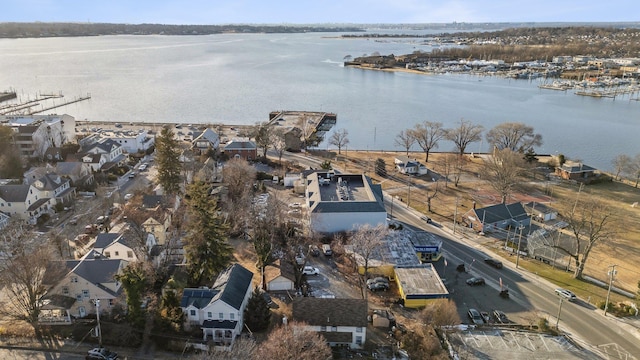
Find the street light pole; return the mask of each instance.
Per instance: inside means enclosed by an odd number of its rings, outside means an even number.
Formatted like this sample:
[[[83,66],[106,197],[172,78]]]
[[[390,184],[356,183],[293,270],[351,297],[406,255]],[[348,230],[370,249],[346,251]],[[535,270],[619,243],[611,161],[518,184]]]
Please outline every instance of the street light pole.
[[[455,209],[454,213],[453,226],[453,234],[457,233],[456,232],[456,221],[457,215],[458,201],[458,197],[456,197]]]
[[[604,312],[604,316],[606,316],[609,302],[613,279],[616,272],[615,267],[618,265],[612,265],[608,267],[613,269],[611,269],[608,273],[609,277],[609,283],[607,295],[605,305]]]
[[[522,232],[524,228],[525,227],[520,224],[519,229],[520,231],[518,243],[517,252],[516,264],[516,268],[518,268],[519,264],[520,252],[521,240],[522,236]]]
[[[562,306],[564,299],[565,298],[560,297],[559,308],[557,317],[556,326],[556,330],[560,329],[559,328],[559,324],[561,313]]]

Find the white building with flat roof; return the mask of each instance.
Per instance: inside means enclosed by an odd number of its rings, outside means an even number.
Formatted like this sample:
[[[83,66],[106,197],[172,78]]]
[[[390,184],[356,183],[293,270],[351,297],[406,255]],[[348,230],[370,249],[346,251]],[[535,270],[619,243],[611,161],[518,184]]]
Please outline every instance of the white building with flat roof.
[[[381,186],[372,184],[371,179],[363,174],[337,174],[326,172],[313,172],[306,176],[306,200],[309,211],[310,226],[312,230],[321,233],[332,233],[355,230],[365,224],[376,226],[380,224],[386,224],[386,211],[384,207]]]

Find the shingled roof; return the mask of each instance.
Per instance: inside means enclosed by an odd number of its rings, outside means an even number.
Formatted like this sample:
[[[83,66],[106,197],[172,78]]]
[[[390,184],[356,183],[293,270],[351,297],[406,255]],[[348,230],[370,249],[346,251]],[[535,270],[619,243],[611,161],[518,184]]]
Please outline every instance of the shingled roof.
[[[301,297],[294,299],[293,305],[293,319],[314,326],[342,326],[367,327],[367,301],[364,299],[346,299],[324,298]]]

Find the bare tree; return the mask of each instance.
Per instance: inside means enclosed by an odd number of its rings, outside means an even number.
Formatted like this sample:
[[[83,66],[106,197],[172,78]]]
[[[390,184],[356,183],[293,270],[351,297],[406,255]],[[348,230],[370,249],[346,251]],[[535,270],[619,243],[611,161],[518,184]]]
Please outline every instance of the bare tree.
[[[490,156],[484,160],[484,165],[481,169],[481,173],[488,182],[492,188],[500,194],[502,203],[506,203],[507,198],[511,195],[515,186],[520,182],[520,177],[524,171],[525,162],[521,154],[515,152],[509,149],[504,149],[494,152],[494,156]]]
[[[47,290],[47,285],[51,285],[63,277],[66,271],[64,264],[59,261],[55,261],[54,250],[45,242],[46,238],[37,238],[33,232],[23,226],[21,222],[11,221],[3,230],[0,236],[0,286],[6,295],[0,305],[0,313],[13,319],[24,320],[36,328],[43,304],[43,298]]]
[[[249,338],[244,337],[240,337],[234,341],[231,349],[213,349],[196,357],[197,360],[253,360],[257,351],[257,346],[255,341]]]
[[[460,324],[461,320],[454,302],[450,299],[440,299],[442,300],[437,300],[431,303],[422,310],[420,314],[420,317],[423,322],[431,325],[434,327],[450,326]]]
[[[628,176],[635,179],[635,183],[634,187],[637,188],[640,181],[640,154],[637,154],[633,159],[627,166],[624,171]]]
[[[470,143],[480,141],[482,132],[484,128],[482,125],[477,125],[463,119],[461,119],[458,127],[451,129],[446,130],[445,137],[446,139],[451,141],[455,144],[457,151],[460,156],[464,155],[466,148]]]
[[[229,200],[225,203],[229,216],[229,223],[233,234],[238,234],[242,232],[246,223],[246,218],[249,214],[250,198],[252,186],[256,179],[256,170],[245,159],[235,158],[225,163],[223,170],[223,176],[224,182],[227,186],[227,196]]]
[[[408,156],[409,151],[415,142],[415,140],[412,135],[410,131],[407,131],[403,130],[396,136],[395,141],[395,145],[401,147],[406,150],[406,155]]]
[[[441,122],[435,122],[425,121],[420,124],[416,124],[414,128],[408,131],[425,153],[425,161],[428,162],[430,150],[438,148],[438,142],[446,135]]]
[[[617,223],[617,218],[613,209],[593,196],[589,196],[584,200],[577,198],[574,204],[565,204],[565,207],[570,208],[569,212],[565,218],[568,225],[568,229],[573,233],[573,241],[567,245],[559,244],[556,248],[570,256],[574,260],[576,267],[573,277],[577,279],[581,279],[586,263],[593,248],[599,244],[606,242],[614,237],[616,233]]]
[[[439,181],[435,181],[435,183],[432,190],[431,186],[429,189],[426,190],[427,207],[427,211],[431,213],[432,211],[431,206],[433,198],[434,200],[437,196],[439,191]]]
[[[628,169],[630,165],[633,161],[632,158],[625,154],[623,154],[616,156],[612,161],[612,163],[614,167],[614,178],[615,180],[619,180],[619,178],[620,174],[625,172],[625,169]]]
[[[486,134],[486,139],[489,144],[497,149],[497,150],[508,149],[514,152],[525,153],[529,151],[533,151],[534,146],[542,146],[542,136],[539,134],[535,134],[533,127],[520,123],[505,122],[496,126]]]
[[[368,224],[362,226],[354,233],[349,242],[352,249],[354,258],[357,265],[362,265],[364,269],[364,279],[368,279],[369,263],[371,258],[383,244],[386,237],[389,233],[388,227],[384,225],[379,225],[374,227]],[[365,299],[367,293],[365,287],[366,283],[363,280],[361,288],[363,297]]]
[[[349,132],[345,129],[339,129],[335,131],[334,131],[328,141],[330,145],[333,145],[338,147],[338,154],[341,154],[341,148],[344,147],[349,144],[348,133]]]
[[[282,166],[282,157],[287,147],[284,130],[280,129],[276,129],[271,134],[272,138],[271,143],[274,150],[278,155],[278,161]]]
[[[294,360],[328,360],[332,358],[332,353],[324,338],[318,333],[308,329],[304,323],[293,322],[286,325],[282,325],[272,331],[269,335],[268,339],[260,344],[254,357],[255,360],[271,359]]]
[[[279,242],[283,240],[281,236],[281,230],[284,225],[282,219],[286,219],[282,203],[274,196],[270,196],[264,206],[260,204],[254,204],[252,211],[253,216],[250,219],[252,227],[252,242],[256,253],[257,259],[256,266],[261,274],[261,285],[263,290],[266,290],[265,268],[276,260],[274,253],[280,246]]]

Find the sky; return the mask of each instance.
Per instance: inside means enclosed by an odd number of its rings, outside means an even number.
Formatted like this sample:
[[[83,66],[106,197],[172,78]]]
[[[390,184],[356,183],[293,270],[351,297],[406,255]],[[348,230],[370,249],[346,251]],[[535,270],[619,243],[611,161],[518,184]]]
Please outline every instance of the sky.
[[[144,23],[169,24],[324,24],[331,23],[346,24],[405,23],[507,22],[640,22],[637,0],[531,0],[527,1],[511,0],[290,0],[75,0],[0,0],[0,22],[91,22],[139,24]]]

